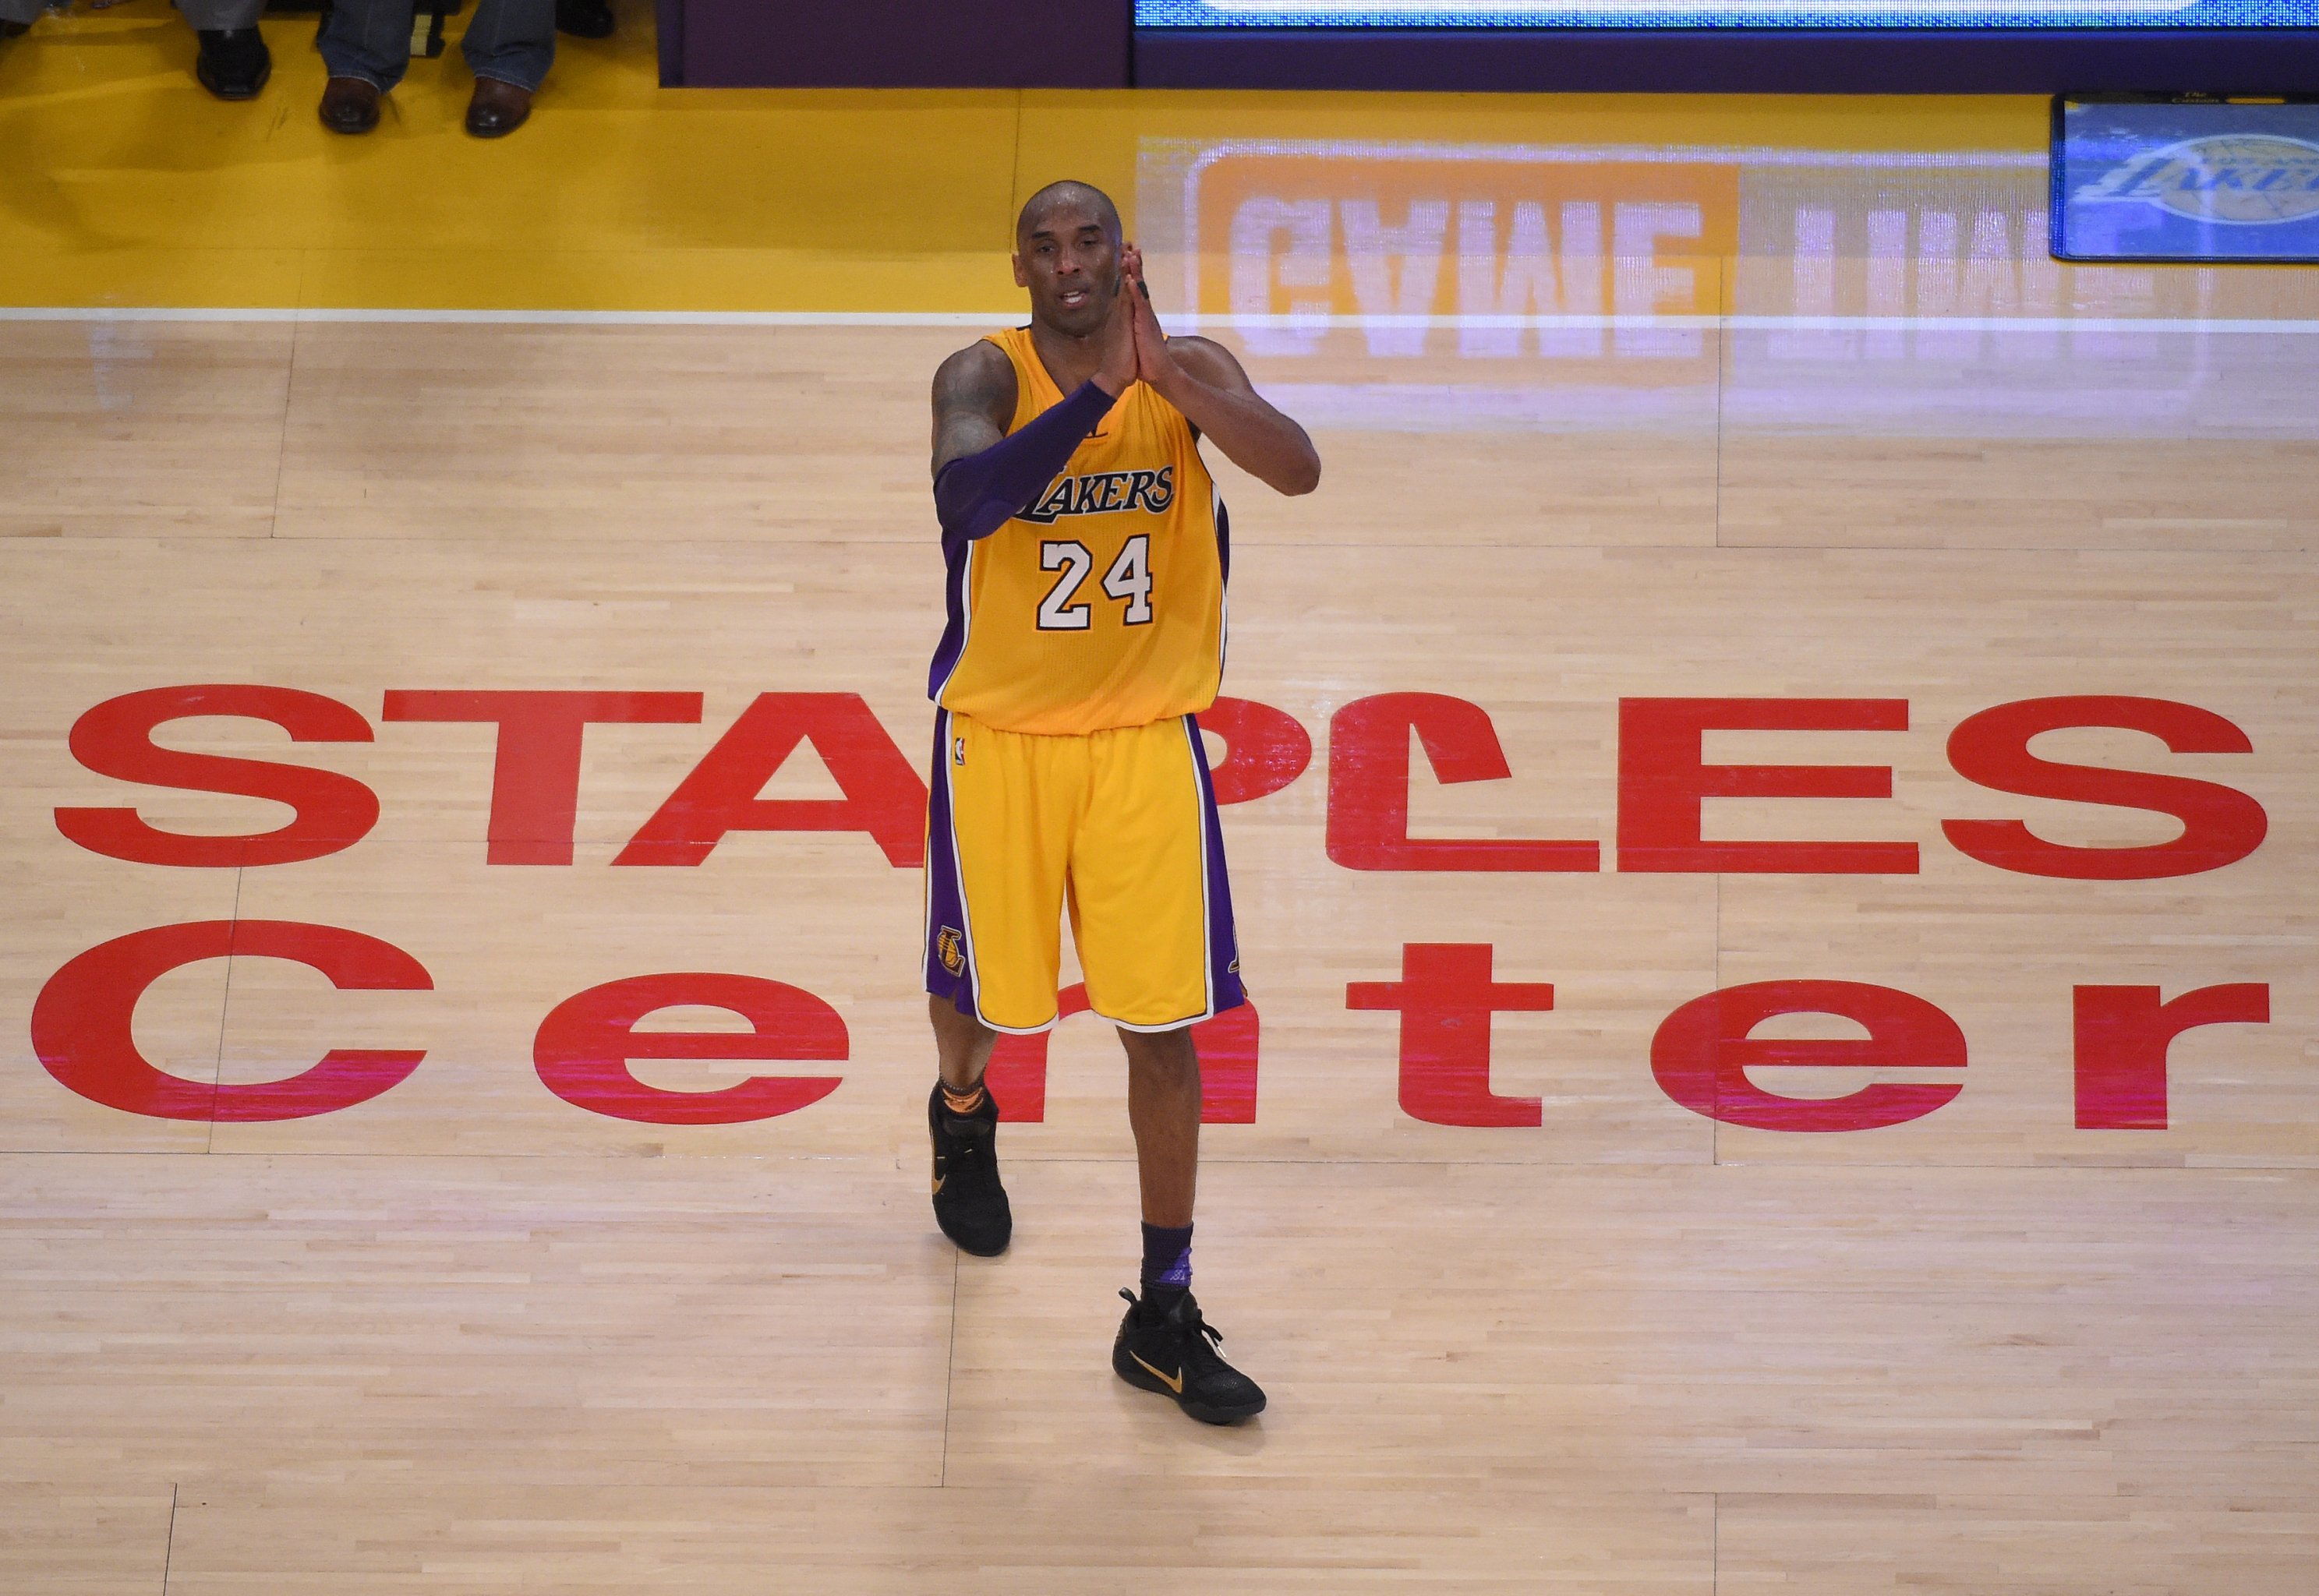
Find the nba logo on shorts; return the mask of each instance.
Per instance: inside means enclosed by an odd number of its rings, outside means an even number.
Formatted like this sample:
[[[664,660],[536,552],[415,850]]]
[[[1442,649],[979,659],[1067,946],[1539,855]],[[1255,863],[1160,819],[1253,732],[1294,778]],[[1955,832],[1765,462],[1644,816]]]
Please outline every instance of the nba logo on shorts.
[[[953,738],[953,760],[955,765],[962,767],[964,762],[965,749],[963,736],[958,736]]]
[[[935,954],[943,969],[952,976],[960,975],[965,967],[961,933],[952,927],[944,926],[939,929],[935,943]]]

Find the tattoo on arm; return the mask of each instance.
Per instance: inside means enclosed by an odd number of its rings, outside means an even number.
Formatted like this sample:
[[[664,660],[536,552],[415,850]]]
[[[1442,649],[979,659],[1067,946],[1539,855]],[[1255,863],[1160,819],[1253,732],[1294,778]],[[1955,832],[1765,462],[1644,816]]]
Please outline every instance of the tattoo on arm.
[[[935,475],[952,460],[977,454],[1004,438],[1018,398],[1013,365],[999,348],[980,340],[947,358],[935,374],[933,388],[933,449],[931,470]]]

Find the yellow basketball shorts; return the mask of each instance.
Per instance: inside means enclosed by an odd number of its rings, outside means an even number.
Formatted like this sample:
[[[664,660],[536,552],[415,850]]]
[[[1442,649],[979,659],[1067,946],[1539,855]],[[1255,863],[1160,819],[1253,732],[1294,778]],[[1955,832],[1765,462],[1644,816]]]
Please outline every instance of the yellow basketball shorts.
[[[1203,744],[1192,716],[1078,735],[1038,735],[998,730],[947,709],[936,712],[926,861],[925,976],[927,990],[996,1030],[1021,1033],[1043,1031],[1057,1020],[1061,921],[1067,909],[1093,1011],[1120,1026],[1157,1032],[1200,1021],[1244,1003],[1219,821]]]

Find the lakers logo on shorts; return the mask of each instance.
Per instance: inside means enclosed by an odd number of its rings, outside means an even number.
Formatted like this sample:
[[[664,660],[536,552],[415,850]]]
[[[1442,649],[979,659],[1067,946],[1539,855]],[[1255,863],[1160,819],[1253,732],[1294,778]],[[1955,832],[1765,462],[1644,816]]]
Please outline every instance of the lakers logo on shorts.
[[[943,969],[953,977],[961,974],[965,967],[962,937],[957,930],[948,926],[939,928],[935,942],[935,955]]]

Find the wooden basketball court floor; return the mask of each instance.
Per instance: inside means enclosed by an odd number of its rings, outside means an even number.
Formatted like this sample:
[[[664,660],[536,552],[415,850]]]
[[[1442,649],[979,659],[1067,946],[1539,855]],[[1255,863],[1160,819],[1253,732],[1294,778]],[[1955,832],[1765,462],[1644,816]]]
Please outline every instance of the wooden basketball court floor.
[[[459,137],[460,69],[421,62],[372,140],[322,134],[302,23],[272,23],[278,77],[255,106],[213,105],[187,78],[188,35],[151,0],[47,25],[0,55],[0,1590],[34,1593],[1346,1591],[2281,1595],[2319,1588],[2319,987],[2313,979],[2319,295],[2311,273],[2057,267],[2042,249],[2044,107],[2037,103],[661,93],[639,10],[615,45],[569,42],[533,126],[501,146]],[[1114,1381],[1105,1360],[1136,1238],[1116,1047],[1084,1017],[1054,1033],[1039,1120],[1004,1132],[1019,1238],[1003,1260],[959,1258],[926,1213],[916,844],[938,576],[924,474],[925,382],[944,352],[1016,313],[1002,251],[1019,196],[1071,173],[1126,203],[1171,320],[1227,339],[1322,448],[1322,491],[1284,502],[1226,470],[1234,538],[1228,835],[1259,1032],[1214,1037],[1197,1255],[1200,1295],[1274,1405],[1257,1423],[1212,1431]],[[720,1061],[620,1037],[621,1004],[648,1029],[749,1031]],[[156,748],[268,762],[239,774]]]

